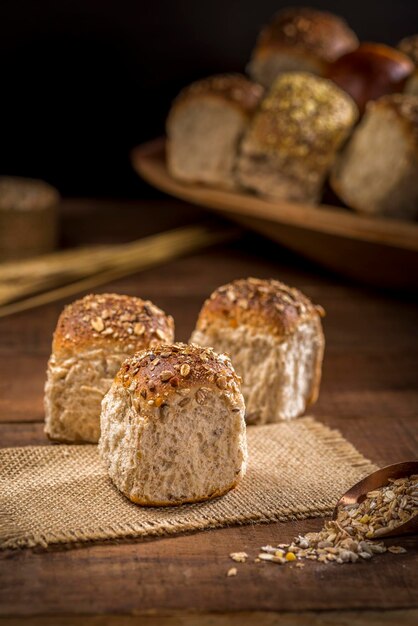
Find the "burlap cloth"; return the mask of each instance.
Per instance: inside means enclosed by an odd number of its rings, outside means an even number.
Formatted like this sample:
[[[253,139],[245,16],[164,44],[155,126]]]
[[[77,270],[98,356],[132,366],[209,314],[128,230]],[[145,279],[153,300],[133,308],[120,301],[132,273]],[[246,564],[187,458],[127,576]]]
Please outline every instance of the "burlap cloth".
[[[145,508],[133,504],[117,491],[108,478],[100,462],[96,446],[53,446],[0,449],[0,548],[9,548],[43,546],[120,538],[133,538],[177,533],[251,522],[284,521],[329,514],[341,494],[351,485],[376,468],[337,432],[308,417],[291,422],[248,428],[249,466],[246,477],[238,487],[224,496],[212,501],[178,507]]]

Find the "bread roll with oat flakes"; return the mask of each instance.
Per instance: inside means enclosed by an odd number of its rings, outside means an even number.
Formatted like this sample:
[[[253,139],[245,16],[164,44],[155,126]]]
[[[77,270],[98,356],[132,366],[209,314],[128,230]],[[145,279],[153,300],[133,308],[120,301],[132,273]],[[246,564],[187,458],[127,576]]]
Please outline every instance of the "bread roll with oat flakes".
[[[304,413],[306,408],[316,401],[319,391],[324,345],[321,317],[325,314],[322,307],[316,306],[298,290],[289,287],[279,281],[250,278],[234,281],[217,289],[204,304],[200,312],[195,330],[189,340],[201,346],[212,346],[215,350],[228,353],[237,372],[242,378],[242,391],[245,399],[247,423],[267,423],[294,418]]]
[[[235,187],[233,174],[239,142],[250,118],[256,109],[264,92],[263,88],[238,73],[213,76],[196,82],[183,90],[173,103],[167,122],[167,167],[172,177],[187,183],[201,183],[227,188]]]
[[[350,132],[358,116],[357,108],[351,98],[330,81],[306,73],[296,72],[281,75],[275,82],[253,118],[240,146],[236,175],[242,185],[267,197],[314,203],[320,199],[324,182],[338,151]]]
[[[45,412],[46,418],[45,431],[50,439],[63,442],[97,442],[100,434],[100,419],[101,403],[123,361],[137,350],[174,340],[174,320],[149,301],[124,295],[109,294],[87,296],[65,307],[59,318],[53,339],[52,354],[49,360],[45,390]]]
[[[335,61],[342,55],[355,49],[359,43],[357,37],[343,19],[331,13],[305,7],[290,7],[279,11],[263,29],[260,34],[248,67],[249,74],[253,79],[266,87],[270,87],[279,74],[286,72],[303,71],[321,75],[329,62]]]
[[[236,485],[245,473],[247,458],[247,451],[244,415],[245,409],[238,378],[228,357],[216,354],[213,350],[178,343],[171,345],[164,345],[140,352],[124,362],[102,404],[99,451],[111,479],[118,489],[133,502],[144,505],[157,506],[174,505],[205,500],[225,493]]]

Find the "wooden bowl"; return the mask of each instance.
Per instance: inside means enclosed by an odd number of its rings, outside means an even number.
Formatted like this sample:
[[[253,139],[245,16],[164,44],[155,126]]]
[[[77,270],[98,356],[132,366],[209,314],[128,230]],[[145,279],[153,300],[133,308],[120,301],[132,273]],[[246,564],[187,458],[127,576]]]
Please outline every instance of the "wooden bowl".
[[[134,169],[146,181],[155,187],[175,197],[220,213],[244,226],[256,231],[321,265],[356,280],[381,287],[414,290],[418,287],[418,223],[360,215],[344,208],[326,205],[316,206],[285,201],[270,201],[245,192],[221,190],[200,185],[183,184],[172,178],[167,171],[165,155],[165,140],[161,138],[134,148],[131,156]]]

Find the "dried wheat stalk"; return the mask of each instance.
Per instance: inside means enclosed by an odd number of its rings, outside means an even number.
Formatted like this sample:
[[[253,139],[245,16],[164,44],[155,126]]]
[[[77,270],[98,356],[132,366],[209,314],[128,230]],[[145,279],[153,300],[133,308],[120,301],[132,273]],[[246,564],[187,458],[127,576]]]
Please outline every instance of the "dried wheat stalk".
[[[204,225],[184,227],[144,238],[131,243],[78,249],[59,252],[27,260],[0,264],[0,317],[52,302],[96,287],[105,283],[153,266],[212,244],[230,239],[237,236],[238,231],[234,228],[219,230]]]

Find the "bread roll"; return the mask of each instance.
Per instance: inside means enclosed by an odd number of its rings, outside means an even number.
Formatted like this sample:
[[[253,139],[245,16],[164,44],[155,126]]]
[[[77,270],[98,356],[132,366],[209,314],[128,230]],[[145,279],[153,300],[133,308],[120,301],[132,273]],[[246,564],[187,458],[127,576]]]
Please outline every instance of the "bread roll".
[[[98,295],[89,295],[67,306],[61,314],[53,337],[52,354],[49,360],[45,390],[46,433],[50,439],[65,442],[97,442],[100,434],[100,417],[101,403],[123,361],[135,351],[164,342],[172,341],[174,337],[174,320],[150,302],[138,298],[114,294]]]
[[[351,98],[329,81],[306,73],[286,73],[277,79],[255,115],[241,143],[236,174],[240,184],[267,197],[315,203],[320,200],[324,181],[332,165],[338,150],[350,132],[357,118],[357,109]]]
[[[361,124],[357,128],[334,167],[331,178],[331,185],[336,194],[351,208],[365,214],[412,219],[418,214],[418,96],[402,94],[393,94],[369,103]]]
[[[370,43],[363,43],[355,50],[341,57],[336,61],[328,66],[326,77],[330,79],[353,98],[362,114],[368,101],[374,100],[386,94],[403,91],[406,81],[413,71],[414,66],[410,58],[398,50],[382,44]]]
[[[234,487],[245,473],[247,452],[244,413],[245,409],[238,378],[229,359],[224,355],[216,355],[213,350],[177,343],[139,352],[124,363],[102,404],[99,450],[110,477],[118,489],[133,502],[144,505],[162,506],[201,501],[221,495]]]
[[[197,82],[183,90],[174,103],[167,121],[167,164],[170,174],[181,181],[191,183],[202,183],[227,188],[233,187],[235,183],[232,175],[236,157],[238,143],[263,94],[263,88],[240,75],[218,75]]]
[[[252,79],[269,88],[280,73],[292,71],[303,71],[321,75],[329,62],[334,61],[342,55],[356,48],[359,42],[355,33],[351,30],[343,19],[331,13],[304,7],[292,7],[283,10],[276,14],[270,23],[264,27],[260,34],[248,67],[248,71]]]
[[[409,94],[418,96],[418,34],[403,38],[398,45],[398,49],[409,57],[414,64],[415,68],[412,74],[408,79],[406,83],[404,91]]]
[[[319,391],[324,345],[324,338],[320,318],[324,313],[322,308],[314,305],[300,291],[293,289],[278,281],[249,278],[235,281],[217,289],[204,304],[200,312],[195,330],[190,341],[203,346],[212,346],[216,351],[228,353],[237,372],[242,378],[242,391],[245,399],[247,423],[266,423],[294,418],[304,413],[306,408],[316,401]]]

